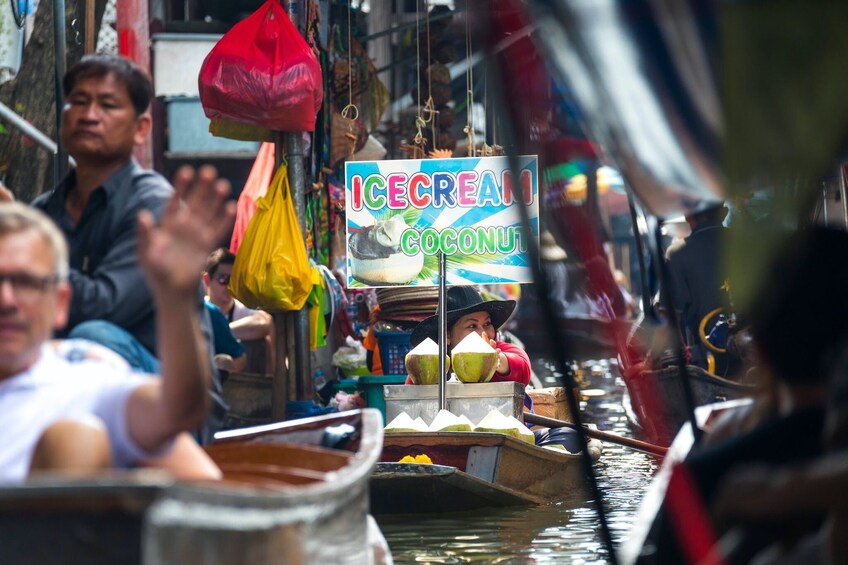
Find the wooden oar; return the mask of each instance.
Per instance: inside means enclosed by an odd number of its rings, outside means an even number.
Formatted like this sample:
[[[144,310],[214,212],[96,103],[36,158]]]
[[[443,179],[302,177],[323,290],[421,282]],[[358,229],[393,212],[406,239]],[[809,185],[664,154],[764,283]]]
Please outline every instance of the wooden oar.
[[[583,429],[587,436],[611,443],[617,444],[633,448],[654,455],[663,456],[667,453],[668,448],[654,444],[621,436],[620,435],[584,427]],[[526,422],[553,428],[558,427],[566,427],[577,430],[578,426],[573,423],[530,413],[523,413],[525,423]]]

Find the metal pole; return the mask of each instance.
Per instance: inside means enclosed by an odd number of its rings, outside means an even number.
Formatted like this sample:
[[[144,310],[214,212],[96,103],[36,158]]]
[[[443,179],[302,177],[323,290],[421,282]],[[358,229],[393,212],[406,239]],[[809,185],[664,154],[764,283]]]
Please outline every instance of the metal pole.
[[[285,132],[285,138],[288,160],[288,175],[295,209],[301,234],[306,238],[305,203],[305,187],[306,183],[304,163],[304,148],[302,132]],[[298,395],[302,401],[312,398],[312,388],[311,381],[312,377],[309,332],[308,310],[306,306],[294,313],[294,331],[295,353],[294,373],[297,384]]]
[[[691,383],[688,378],[688,372],[685,358],[681,324],[675,303],[667,266],[662,256],[662,222],[659,218],[655,230],[655,243],[657,251],[657,261],[660,278],[660,292],[661,300],[667,312],[669,323],[672,327],[672,333],[676,342],[675,347],[677,363],[679,370],[679,376],[686,403],[687,413],[692,429],[695,447],[699,444],[703,431],[698,427],[695,412],[695,401]]]
[[[846,201],[846,179],[846,166],[842,165],[839,169],[840,187],[844,227],[848,230],[848,201]]]
[[[65,0],[53,0],[54,47],[54,81],[56,108],[56,139],[59,140],[61,126],[62,112],[64,104],[63,97],[62,82],[66,69]],[[56,158],[54,162],[54,172],[56,185],[64,177],[68,169],[68,154],[57,142]]]
[[[447,370],[445,364],[447,346],[446,341],[446,286],[445,282],[446,270],[446,261],[444,253],[440,251],[439,256],[439,287],[438,310],[438,328],[439,364],[439,373],[441,377],[439,380],[439,410],[446,409],[446,374]]]
[[[275,330],[275,356],[274,373],[272,381],[272,420],[277,421],[285,420],[287,415],[287,404],[289,399],[288,384],[290,377],[289,364],[291,358],[289,354],[288,345],[290,335],[287,322],[288,314],[284,312],[273,312],[272,316]],[[283,133],[277,132],[275,136],[275,167],[279,167],[282,163],[284,158],[283,147]]]
[[[641,297],[643,305],[643,312],[646,317],[651,310],[651,299],[646,267],[644,257],[644,250],[641,231],[639,228],[638,216],[634,199],[631,188],[626,187],[629,208],[632,224],[633,235],[634,235],[638,259],[641,290]]]
[[[827,185],[824,181],[822,184],[822,203],[823,225],[828,228],[828,211],[827,202],[828,196]]]

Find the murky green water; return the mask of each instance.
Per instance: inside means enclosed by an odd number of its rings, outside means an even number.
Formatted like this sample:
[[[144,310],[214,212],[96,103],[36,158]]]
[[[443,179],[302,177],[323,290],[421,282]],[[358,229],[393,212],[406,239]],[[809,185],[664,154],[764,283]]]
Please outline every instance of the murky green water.
[[[515,509],[493,509],[471,513],[420,517],[376,517],[389,544],[397,565],[486,563],[497,564],[599,564],[608,562],[608,554],[598,530],[599,526],[594,504],[585,493],[573,493],[561,502],[549,506]],[[656,459],[628,448],[605,443],[602,457],[595,467],[600,487],[604,496],[608,519],[615,546],[619,545],[629,535],[639,503],[657,465]],[[582,404],[584,421],[597,424],[599,429],[633,437],[621,404],[623,384],[613,363],[594,363],[602,369],[604,373],[589,377],[588,387],[604,390],[607,394],[589,399]],[[539,360],[533,367],[548,386],[557,385],[553,373],[543,360]],[[590,375],[593,362],[584,365],[586,375]]]

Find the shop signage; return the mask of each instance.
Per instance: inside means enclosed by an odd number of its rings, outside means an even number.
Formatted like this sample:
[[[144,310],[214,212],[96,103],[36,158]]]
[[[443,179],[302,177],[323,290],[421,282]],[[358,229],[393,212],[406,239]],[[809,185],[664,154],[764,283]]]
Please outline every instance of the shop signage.
[[[446,284],[484,284],[532,282],[532,272],[527,253],[528,237],[538,238],[538,160],[536,156],[519,156],[517,173],[512,173],[509,157],[347,162],[345,168],[347,239],[347,270],[348,288],[404,285],[438,285],[438,256],[441,251],[446,255]],[[530,221],[530,234],[522,228],[520,212],[521,199],[527,204]]]

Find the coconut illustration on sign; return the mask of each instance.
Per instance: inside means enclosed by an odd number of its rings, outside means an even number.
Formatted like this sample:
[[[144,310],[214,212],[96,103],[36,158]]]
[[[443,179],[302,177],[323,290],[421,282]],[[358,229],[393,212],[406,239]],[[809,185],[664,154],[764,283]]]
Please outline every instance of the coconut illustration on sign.
[[[377,222],[371,226],[366,226],[350,236],[351,276],[362,283],[373,285],[396,285],[407,284],[418,276],[424,266],[424,256],[422,251],[410,256],[400,250],[402,234],[410,228],[399,214],[387,220]]]

